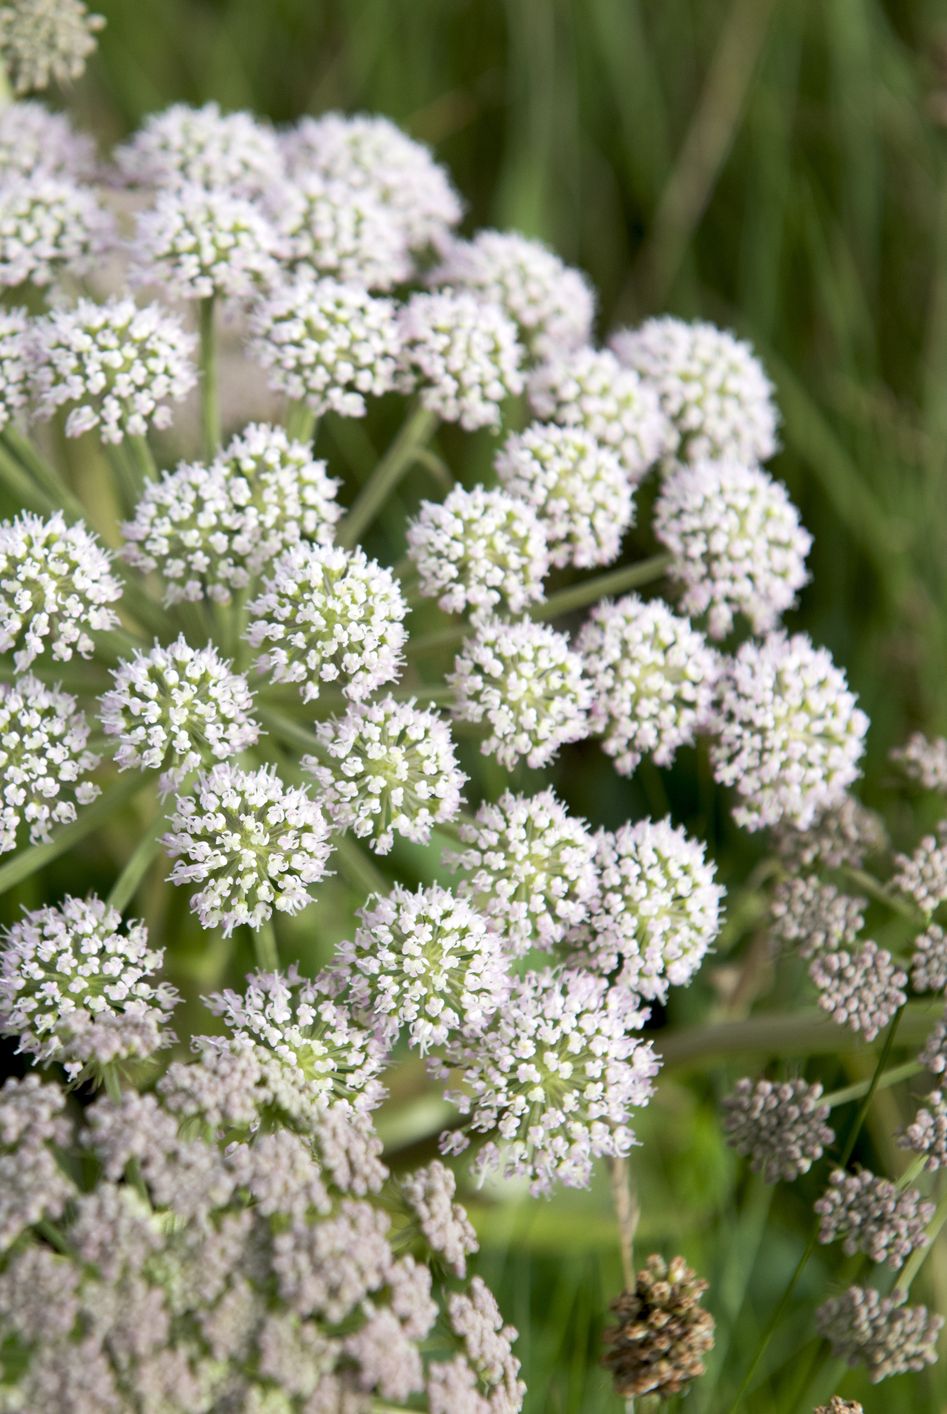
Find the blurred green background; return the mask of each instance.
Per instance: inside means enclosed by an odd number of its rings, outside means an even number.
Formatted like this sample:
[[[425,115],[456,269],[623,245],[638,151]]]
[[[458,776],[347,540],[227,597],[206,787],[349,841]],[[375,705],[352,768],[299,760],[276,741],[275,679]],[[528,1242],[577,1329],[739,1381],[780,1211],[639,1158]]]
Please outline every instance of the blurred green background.
[[[469,203],[469,225],[513,226],[544,238],[590,274],[601,295],[601,330],[661,311],[715,319],[753,339],[777,384],[784,420],[784,449],[776,463],[816,538],[810,586],[792,623],[806,628],[842,661],[874,722],[866,796],[877,799],[885,786],[887,749],[911,728],[946,729],[947,327],[947,11],[939,0],[365,0],[99,0],[107,21],[98,56],[69,102],[104,139],[123,135],[149,111],[175,100],[252,108],[280,122],[330,107],[383,111],[437,149]],[[708,1379],[686,1402],[693,1414],[721,1414],[811,1223],[812,1185],[773,1195],[751,1181],[719,1142],[714,1104],[731,1078],[752,1060],[668,1080],[641,1122],[641,1250],[681,1250],[710,1280],[720,1336]],[[621,1283],[605,1174],[597,1190],[547,1203],[477,1204],[485,1274],[520,1333],[531,1410],[587,1414],[619,1407],[595,1364],[606,1305]],[[806,1384],[812,1307],[841,1281],[835,1250],[811,1264],[792,1317],[762,1368],[763,1383],[747,1406],[758,1414],[811,1410]],[[947,1408],[943,1377],[899,1378],[874,1391],[856,1374],[841,1387],[873,1412]],[[604,770],[569,792],[577,804],[606,789],[605,814],[635,814],[635,791]],[[864,1159],[885,1165],[897,1117],[883,1111],[866,1141]],[[707,983],[681,1002],[680,1022],[713,999]],[[931,1263],[925,1299],[947,1300],[943,1270]],[[667,787],[687,818],[694,786],[670,779]],[[839,1084],[865,1069],[857,1053],[836,1060]],[[730,839],[731,871],[751,868],[752,852]]]

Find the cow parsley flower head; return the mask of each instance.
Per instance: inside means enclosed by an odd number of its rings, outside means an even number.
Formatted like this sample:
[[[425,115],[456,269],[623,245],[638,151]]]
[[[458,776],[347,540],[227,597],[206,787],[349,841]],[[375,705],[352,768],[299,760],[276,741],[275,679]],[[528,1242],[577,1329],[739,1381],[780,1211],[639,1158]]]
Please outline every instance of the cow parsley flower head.
[[[924,835],[911,856],[899,854],[895,857],[895,871],[892,877],[893,886],[913,902],[924,916],[931,917],[947,899],[947,820],[943,820],[937,825],[936,833]]]
[[[840,804],[857,775],[869,722],[827,651],[814,646],[807,636],[775,633],[760,642],[746,641],[726,667],[720,682],[716,739],[711,750],[716,781],[733,788],[738,799],[733,811],[737,823],[751,831],[787,822],[805,830],[824,812]]]
[[[0,175],[4,180],[34,176],[44,173],[70,179],[75,182],[91,179],[96,171],[95,147],[90,137],[75,130],[67,115],[52,111],[38,101],[28,100],[7,104],[0,112]]]
[[[411,1173],[402,1181],[401,1190],[428,1244],[460,1278],[466,1275],[466,1257],[478,1250],[476,1235],[463,1207],[455,1201],[456,1181],[452,1171],[435,1159],[426,1166]]]
[[[370,192],[385,209],[392,225],[400,231],[411,249],[443,245],[449,231],[462,217],[462,204],[444,168],[434,160],[429,150],[383,116],[326,113],[317,118],[305,117],[284,136],[283,145],[292,177],[313,173],[337,181],[359,193]]]
[[[390,211],[371,189],[356,189],[341,180],[328,178],[312,171],[298,174],[278,192],[273,202],[273,217],[285,248],[286,260],[320,275],[358,284],[370,290],[386,291],[410,278],[413,266],[404,230],[391,219]]]
[[[185,301],[218,297],[246,300],[274,279],[282,244],[274,227],[254,202],[223,189],[209,189],[190,183],[157,193],[155,204],[137,217],[130,275],[135,284],[160,286],[166,294]]]
[[[865,1365],[873,1383],[903,1372],[918,1371],[935,1362],[937,1341],[944,1324],[944,1317],[933,1314],[921,1305],[911,1307],[900,1304],[896,1298],[883,1296],[875,1289],[852,1286],[839,1297],[830,1298],[816,1311],[816,1325],[820,1334],[830,1342],[834,1354],[851,1366]]]
[[[359,547],[351,551],[301,542],[284,553],[272,568],[258,596],[248,605],[249,625],[246,637],[253,648],[262,650],[257,665],[277,682],[298,684],[304,702],[316,700],[325,686],[333,687],[357,702],[399,675],[407,633],[402,622],[408,610],[397,579],[390,570],[367,558]]]
[[[421,595],[437,599],[444,612],[481,611],[498,608],[518,615],[543,597],[543,581],[549,569],[545,533],[532,507],[502,490],[455,487],[442,503],[425,501],[407,531],[408,554],[419,572]]]
[[[912,1186],[902,1187],[890,1180],[864,1170],[852,1174],[837,1168],[832,1172],[826,1192],[815,1204],[815,1211],[820,1219],[819,1242],[828,1243],[843,1238],[843,1251],[850,1257],[862,1251],[875,1263],[885,1262],[893,1268],[899,1268],[910,1254],[925,1241],[925,1230],[934,1215],[935,1205],[923,1199],[918,1189]]]
[[[161,770],[160,788],[163,795],[178,788],[189,773],[210,760],[229,760],[258,740],[259,728],[252,715],[252,695],[243,675],[234,673],[212,645],[196,650],[181,637],[166,647],[157,644],[147,652],[137,652],[132,660],[121,662],[113,673],[114,686],[101,697],[100,721],[106,734],[117,738],[114,756],[121,771],[130,768]]]
[[[639,482],[666,451],[670,431],[655,392],[632,371],[622,366],[610,351],[585,348],[555,354],[531,374],[528,386],[529,403],[535,415],[543,421],[582,430],[617,454],[631,484]]]
[[[520,369],[522,353],[514,324],[498,306],[464,292],[440,291],[413,295],[399,313],[400,363],[404,388],[419,390],[421,405],[446,422],[457,422],[468,432],[483,427],[499,429],[503,400],[522,391],[523,381]]]
[[[754,633],[762,634],[777,626],[780,616],[794,606],[797,593],[807,580],[805,561],[812,542],[783,486],[761,469],[727,459],[715,462],[700,461],[677,468],[665,480],[655,506],[654,533],[672,554],[669,575],[684,586],[683,608],[695,616],[707,614],[710,636],[720,639],[730,633],[736,613],[746,617]]]
[[[899,1145],[925,1157],[927,1168],[932,1171],[947,1167],[947,1092],[938,1088],[927,1095],[925,1102],[918,1110],[913,1121],[899,1138]]]
[[[74,697],[29,675],[0,686],[0,854],[15,849],[22,828],[27,829],[31,845],[50,841],[52,828],[76,820],[76,806],[89,804],[99,793],[100,787],[87,778],[99,763],[99,755],[88,749],[89,723]]]
[[[146,1057],[172,1040],[166,1024],[178,998],[173,988],[158,980],[164,950],[149,948],[147,930],[142,922],[130,922],[123,933],[120,913],[92,895],[85,900],[67,896],[61,905],[28,912],[4,934],[0,948],[0,1026],[5,1034],[19,1036],[20,1048],[43,1061],[61,1061],[72,1077],[88,1065],[101,1066],[128,1059]]]
[[[60,176],[41,172],[0,183],[0,285],[11,287],[30,282],[39,287],[47,287],[64,274],[80,276],[88,273],[114,241],[114,229],[111,217],[103,208],[99,197],[92,189],[80,187]]]
[[[271,1053],[288,1071],[293,1082],[303,1081],[315,1102],[344,1101],[359,1109],[372,1109],[384,1095],[378,1077],[385,1060],[385,1052],[371,1032],[356,1024],[343,1008],[320,994],[314,983],[301,978],[294,965],[285,973],[255,972],[248,977],[243,992],[225,990],[206,999],[211,1012],[220,1017],[235,1041]],[[208,1038],[212,1047],[219,1038]]]
[[[904,744],[893,749],[890,755],[909,779],[925,790],[947,793],[947,738],[940,737],[930,738],[919,732],[914,732]]]
[[[911,986],[917,992],[947,992],[947,932],[937,924],[932,924],[915,939],[911,968]]]
[[[644,998],[666,1000],[669,986],[690,983],[720,931],[723,888],[716,883],[714,866],[706,860],[705,847],[666,820],[655,822],[644,820],[634,825],[626,824],[613,834],[601,831],[596,842],[597,892],[590,905],[587,921],[572,934],[578,947],[572,963],[606,974],[616,974],[615,983]]]
[[[6,426],[12,417],[26,404],[28,395],[28,325],[25,311],[15,308],[0,311],[0,429]]]
[[[462,849],[445,851],[445,862],[460,874],[457,892],[473,901],[501,937],[508,954],[519,957],[534,947],[549,951],[584,919],[597,886],[594,840],[584,822],[570,815],[551,789],[530,796],[515,795],[507,790],[496,803],[483,802],[473,820],[459,824]]]
[[[196,108],[178,103],[149,116],[133,136],[114,151],[119,174],[132,186],[150,188],[175,188],[192,184],[252,199],[266,196],[283,177],[284,169],[278,138],[265,124],[246,112],[223,113],[215,102]]]
[[[34,1071],[21,1078],[7,1078],[0,1089],[0,1173],[4,1178],[0,1193],[0,1249],[5,1251],[28,1228],[46,1218],[59,1219],[75,1193],[75,1185],[63,1170],[54,1150],[68,1145],[72,1136],[72,1122],[65,1113],[68,1097],[62,1087],[43,1081]]]
[[[52,84],[65,85],[79,78],[85,69],[87,59],[96,47],[96,35],[105,23],[102,17],[89,11],[83,0],[8,0],[0,12],[0,58],[14,92],[18,95],[47,88]]]
[[[193,356],[194,340],[177,318],[153,304],[140,308],[129,298],[114,298],[99,305],[83,297],[73,307],[56,309],[33,325],[31,332],[33,390],[39,416],[50,419],[60,408],[67,408],[66,435],[74,438],[96,427],[105,443],[119,443],[127,436],[143,436],[152,428],[166,428],[172,421],[171,403],[182,401],[196,384]]]
[[[190,905],[205,929],[221,927],[226,937],[240,924],[258,928],[277,911],[295,913],[311,902],[310,886],[325,878],[330,850],[328,827],[321,810],[304,789],[288,787],[267,767],[248,772],[229,764],[218,764],[199,776],[191,794],[178,796],[163,843],[174,864],[169,880],[176,885],[202,885],[191,896]]]
[[[498,937],[468,901],[437,885],[411,892],[397,883],[388,896],[372,896],[359,914],[360,922],[353,941],[340,944],[335,965],[336,977],[345,983],[348,998],[358,1012],[368,1014],[385,1039],[392,1043],[403,1028],[411,1044],[424,1053],[433,1045],[443,1045],[453,1034],[479,1035],[503,1000],[508,986],[508,972]]]
[[[828,1124],[829,1108],[823,1101],[823,1088],[820,1083],[809,1084],[800,1078],[783,1082],[755,1081],[745,1077],[739,1080],[723,1103],[723,1125],[727,1142],[750,1161],[751,1168],[771,1184],[781,1180],[791,1182],[808,1171],[834,1141],[834,1133]]]
[[[771,935],[776,942],[797,947],[802,958],[811,959],[818,954],[854,944],[863,928],[867,903],[865,898],[844,893],[833,884],[820,879],[814,875],[788,876],[779,881],[774,891],[771,906]]]
[[[126,560],[145,573],[158,570],[164,580],[166,603],[207,599],[227,605],[235,592],[248,588],[272,560],[302,540],[330,544],[341,510],[336,500],[338,483],[328,476],[325,463],[314,459],[307,444],[291,440],[281,427],[253,423],[232,439],[210,466],[186,463],[147,486],[131,521],[123,526]]]
[[[546,766],[564,745],[584,738],[589,733],[588,713],[592,695],[579,655],[570,646],[567,637],[548,626],[526,620],[510,623],[494,618],[484,618],[465,641],[447,681],[454,693],[453,713],[458,720],[487,726],[489,734],[480,748],[510,770],[523,758],[530,767]]]
[[[906,1000],[907,974],[896,963],[891,953],[871,940],[866,940],[856,949],[840,948],[831,952],[818,954],[810,964],[810,976],[819,993],[819,1004],[839,1025],[846,1025],[870,1042],[886,1027]]]
[[[291,280],[279,284],[256,305],[250,315],[251,351],[266,372],[271,387],[304,404],[318,416],[331,410],[345,417],[365,416],[367,396],[380,396],[394,389],[399,343],[394,305],[389,300],[369,294],[363,286],[299,273]]]
[[[674,432],[666,453],[680,463],[728,456],[751,466],[765,461],[776,452],[778,417],[771,384],[749,344],[706,322],[689,323],[669,316],[648,320],[638,328],[617,331],[610,343],[621,363],[639,374],[655,391]]]
[[[110,605],[121,597],[121,587],[111,571],[111,555],[101,547],[96,536],[79,524],[68,525],[59,511],[47,519],[25,512],[12,521],[0,522],[0,652],[12,652],[17,672],[25,671],[36,659],[48,654],[58,661],[68,661],[76,654],[88,659],[93,653],[92,633],[112,629],[119,620]]]
[[[820,812],[816,819],[801,829],[787,819],[774,832],[774,842],[785,867],[790,870],[861,868],[869,858],[884,853],[888,845],[887,831],[880,816],[848,793],[832,806]]]
[[[462,1342],[463,1354],[431,1367],[428,1388],[430,1414],[447,1414],[462,1409],[477,1410],[479,1414],[503,1414],[521,1409],[526,1392],[525,1384],[519,1379],[520,1363],[512,1353],[518,1331],[505,1324],[495,1298],[481,1278],[474,1276],[467,1291],[454,1292],[448,1299],[449,1324],[453,1333]]]
[[[669,765],[680,747],[693,744],[698,734],[709,726],[719,662],[715,653],[688,620],[673,614],[661,600],[646,601],[632,595],[596,606],[577,637],[576,645],[592,688],[590,722],[592,731],[603,736],[603,747],[621,774],[631,775],[644,755],[650,755],[659,766]]]
[[[582,428],[537,424],[507,438],[495,460],[496,475],[507,492],[532,506],[545,529],[550,563],[556,567],[589,568],[610,563],[619,556],[623,534],[634,522],[633,498],[628,478],[616,453],[598,442]]]
[[[437,713],[420,708],[412,701],[400,701],[388,697],[366,704],[353,704],[343,717],[316,725],[317,755],[303,757],[302,765],[314,775],[321,789],[321,801],[337,830],[351,830],[359,838],[366,838],[376,854],[389,853],[396,833],[416,843],[427,843],[434,825],[454,819],[460,808],[465,777],[458,765],[449,726]]]
[[[609,989],[605,980],[583,971],[534,971],[513,982],[510,995],[483,1036],[456,1042],[447,1049],[448,1064],[457,1070],[462,1089],[447,1094],[465,1119],[464,1127],[441,1137],[444,1152],[462,1153],[474,1133],[498,1134],[479,1148],[473,1166],[479,1175],[496,1169],[508,1176],[527,1176],[533,1194],[548,1193],[557,1182],[570,1187],[588,1186],[594,1157],[627,1155],[634,1141],[630,1110],[648,1103],[658,1065],[650,1045],[631,1034],[644,1020],[633,996],[621,989]]]
[[[450,241],[439,264],[428,277],[432,284],[464,289],[499,306],[517,325],[521,340],[535,358],[543,358],[590,342],[595,311],[595,294],[582,272],[567,266],[547,245],[517,233],[482,229],[471,241]]]

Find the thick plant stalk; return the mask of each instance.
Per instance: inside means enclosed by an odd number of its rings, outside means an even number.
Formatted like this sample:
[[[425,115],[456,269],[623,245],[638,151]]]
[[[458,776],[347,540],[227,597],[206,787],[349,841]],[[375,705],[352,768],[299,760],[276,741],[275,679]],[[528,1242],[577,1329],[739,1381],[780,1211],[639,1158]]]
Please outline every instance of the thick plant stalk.
[[[357,542],[432,434],[436,421],[434,414],[420,406],[409,418],[361,491],[350,511],[339,527],[337,538],[339,544],[347,548]]]

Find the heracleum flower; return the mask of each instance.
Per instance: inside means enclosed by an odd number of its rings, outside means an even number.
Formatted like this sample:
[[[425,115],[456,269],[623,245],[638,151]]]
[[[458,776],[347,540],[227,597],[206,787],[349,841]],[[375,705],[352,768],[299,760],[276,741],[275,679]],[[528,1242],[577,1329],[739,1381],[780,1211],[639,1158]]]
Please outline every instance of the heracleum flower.
[[[911,963],[911,986],[917,992],[944,992],[947,988],[947,932],[937,924],[932,924],[914,940],[914,951]]]
[[[372,895],[359,914],[360,922],[353,940],[339,944],[333,969],[337,983],[344,986],[348,999],[358,1012],[368,1014],[387,1040],[392,1041],[405,1029],[411,1044],[424,1053],[433,1045],[442,1045],[454,1034],[475,1035],[481,1032],[505,997],[509,979],[500,941],[483,916],[468,901],[437,885],[410,891],[398,883],[387,896]]]
[[[777,626],[781,616],[795,605],[796,597],[807,578],[805,564],[812,542],[783,486],[764,471],[728,458],[680,466],[665,478],[654,509],[655,536],[671,552],[670,576],[684,587],[682,605],[690,615],[707,615],[709,632],[713,638],[724,638],[731,630],[737,613],[746,617],[754,633],[765,633]]]
[[[923,1105],[919,1106],[914,1119],[899,1138],[899,1145],[925,1157],[927,1169],[934,1171],[947,1167],[947,1092],[937,1089],[928,1094]]]
[[[810,965],[810,977],[819,991],[818,1003],[836,1022],[864,1035],[866,1040],[872,1041],[906,1002],[907,973],[900,969],[889,951],[866,939],[855,951],[843,948],[816,955]]]
[[[336,828],[367,840],[377,854],[389,853],[397,833],[416,843],[427,843],[436,824],[454,819],[459,810],[465,777],[459,767],[449,726],[437,713],[417,707],[416,703],[385,697],[372,703],[352,705],[344,716],[316,725],[317,754],[302,757],[302,766],[313,774],[321,789],[320,801]]]
[[[945,1321],[942,1316],[933,1314],[921,1305],[909,1307],[872,1289],[852,1285],[839,1297],[830,1298],[816,1311],[816,1325],[820,1334],[829,1341],[836,1356],[852,1366],[865,1365],[873,1383],[903,1372],[919,1371],[936,1360],[936,1344]]]
[[[465,1120],[462,1128],[441,1136],[442,1151],[460,1154],[470,1143],[471,1135],[498,1133],[479,1148],[472,1166],[478,1175],[494,1170],[528,1178],[533,1194],[548,1193],[557,1182],[574,1188],[587,1186],[595,1157],[627,1155],[632,1145],[631,1110],[648,1103],[658,1065],[649,1043],[632,1034],[644,1021],[636,999],[622,989],[609,989],[605,980],[585,971],[532,971],[513,983],[509,997],[483,1035],[449,1045],[445,1058],[463,1087],[447,1092]]]
[[[534,424],[521,433],[509,436],[494,460],[497,477],[508,493],[533,507],[545,530],[550,562],[555,567],[589,568],[610,563],[618,557],[624,532],[634,523],[634,504],[628,478],[617,455],[579,427],[560,427],[553,424]]]
[[[83,297],[73,306],[56,309],[33,324],[30,336],[33,394],[39,417],[50,418],[61,408],[68,409],[65,427],[66,435],[74,438],[94,428],[105,443],[119,443],[127,436],[143,436],[152,428],[165,428],[173,421],[171,404],[183,400],[195,385],[196,375],[193,359],[194,339],[176,317],[152,303],[140,309],[130,298],[114,298],[99,305]]]
[[[194,183],[210,190],[220,190],[252,199],[267,195],[284,174],[281,148],[274,132],[247,112],[223,113],[215,102],[196,108],[178,103],[149,116],[134,135],[114,151],[119,175],[133,187],[174,188]]]
[[[15,308],[0,311],[0,431],[28,401],[28,323],[25,311]]]
[[[330,850],[328,826],[320,808],[303,788],[287,787],[273,771],[264,767],[250,772],[221,762],[199,776],[190,794],[177,796],[163,843],[168,855],[175,861],[169,879],[178,886],[202,885],[191,894],[190,905],[205,929],[221,927],[226,937],[241,924],[258,929],[276,910],[293,914],[311,902],[310,886],[325,878]]]
[[[522,758],[531,768],[547,765],[565,744],[583,739],[589,732],[588,713],[593,696],[578,653],[570,647],[568,639],[551,627],[526,620],[510,623],[494,618],[484,618],[465,641],[446,680],[454,692],[453,714],[457,719],[477,725],[484,724],[489,733],[480,748],[511,770]]]
[[[90,803],[99,793],[100,787],[88,778],[99,762],[99,756],[88,748],[89,724],[75,697],[28,674],[0,687],[0,854],[14,849],[22,832],[27,831],[31,845],[49,842],[54,827],[75,821],[78,807]]]
[[[64,274],[82,276],[92,270],[114,240],[113,222],[96,192],[55,175],[40,173],[0,183],[0,285],[12,287],[28,282],[40,287],[47,287]]]
[[[37,658],[48,655],[59,661],[69,661],[75,654],[88,659],[94,651],[92,633],[113,629],[119,620],[110,605],[121,597],[121,586],[111,571],[111,555],[101,547],[95,534],[78,524],[68,525],[60,511],[47,519],[25,512],[14,520],[0,523],[0,652],[11,652],[17,672],[25,671]]]
[[[603,736],[603,747],[621,774],[631,775],[645,755],[650,755],[658,765],[668,766],[681,746],[693,745],[699,732],[710,727],[714,687],[718,673],[718,657],[688,620],[676,615],[660,600],[645,601],[631,594],[617,601],[598,604],[577,636],[576,645],[592,688],[590,715],[591,732]]]
[[[569,267],[545,244],[517,233],[483,229],[468,241],[450,241],[439,263],[428,277],[431,284],[465,289],[501,307],[517,326],[521,340],[535,358],[542,358],[590,343],[595,311],[595,295],[585,275]]]
[[[367,396],[379,396],[394,389],[399,345],[395,308],[391,301],[370,294],[361,285],[299,273],[290,280],[278,284],[254,306],[250,318],[250,351],[266,372],[271,387],[304,404],[318,416],[331,410],[345,417],[365,416]]]
[[[96,170],[96,156],[94,143],[88,135],[76,131],[67,115],[51,111],[38,101],[28,100],[6,104],[0,112],[0,177],[7,180],[46,173],[79,182],[93,178]]]
[[[488,490],[479,485],[470,490],[457,485],[442,502],[423,502],[418,515],[407,528],[408,553],[418,572],[420,594],[435,599],[446,613],[498,609],[514,614],[522,613],[543,597],[543,581],[549,570],[545,533],[532,507],[502,490]]]
[[[666,451],[670,430],[654,391],[629,369],[622,367],[611,351],[583,348],[554,354],[531,374],[528,385],[529,404],[536,416],[544,422],[580,429],[617,454],[631,484],[639,482]]]
[[[247,642],[260,652],[257,666],[277,682],[298,684],[304,703],[316,700],[327,685],[358,702],[399,675],[407,635],[403,621],[408,610],[397,579],[390,570],[367,558],[363,551],[301,543],[286,551],[273,566],[258,595],[248,606]]]
[[[922,913],[930,918],[947,899],[947,819],[937,826],[936,833],[924,836],[911,856],[899,854],[894,858],[895,870],[891,882],[895,888],[910,899]]]
[[[472,821],[462,821],[459,827],[462,849],[445,851],[444,861],[459,874],[458,893],[471,899],[502,938],[506,950],[513,956],[521,956],[534,947],[549,951],[584,919],[597,886],[595,842],[584,822],[570,815],[551,789],[528,797],[506,791],[495,803],[483,802]]]
[[[14,92],[18,95],[48,88],[51,84],[66,85],[80,77],[97,42],[95,36],[105,23],[102,17],[89,11],[83,0],[7,0],[0,12],[0,58]]]
[[[228,605],[234,594],[248,588],[274,559],[301,541],[329,544],[342,511],[336,500],[338,483],[328,476],[325,462],[314,459],[307,444],[290,439],[281,427],[253,423],[232,439],[210,466],[186,463],[148,484],[131,520],[122,527],[125,540],[124,558],[144,573],[158,570],[165,582],[165,602],[210,600]]]
[[[930,738],[919,732],[914,732],[903,745],[890,751],[891,759],[897,763],[909,778],[924,789],[943,793],[947,792],[947,737]]]
[[[282,247],[277,231],[255,203],[223,189],[209,189],[192,183],[157,193],[154,206],[139,214],[131,247],[132,263],[130,274],[133,284],[159,286],[167,296],[185,300],[201,300],[220,297],[246,301],[275,278]]]
[[[67,896],[61,905],[31,911],[6,931],[0,943],[0,1030],[19,1039],[19,1048],[42,1061],[62,1061],[69,1076],[76,1076],[86,1065],[101,1066],[128,1059],[146,1057],[172,1040],[167,1024],[178,998],[173,988],[157,979],[163,960],[163,949],[150,948],[145,924],[130,921],[123,932],[120,913],[92,895],[85,900]]]
[[[820,1219],[819,1240],[825,1244],[843,1238],[843,1251],[850,1257],[862,1251],[874,1262],[899,1268],[910,1254],[925,1241],[926,1229],[934,1214],[935,1204],[925,1200],[916,1187],[900,1187],[890,1180],[863,1170],[853,1174],[837,1168],[831,1173],[827,1192],[815,1203],[815,1211]]]
[[[524,384],[520,368],[523,352],[517,337],[516,326],[498,306],[464,292],[442,291],[414,294],[398,313],[402,385],[408,390],[418,390],[422,405],[442,420],[459,423],[468,432],[485,426],[497,431],[501,421],[501,406],[505,399],[521,392]]]
[[[615,1393],[626,1400],[651,1393],[664,1400],[687,1390],[692,1381],[705,1372],[704,1357],[714,1344],[714,1319],[699,1303],[709,1285],[678,1256],[667,1262],[655,1253],[639,1273],[633,1290],[623,1292],[610,1306],[618,1323],[603,1333],[608,1350],[602,1362],[612,1375]]]
[[[689,323],[670,316],[647,320],[640,328],[620,330],[609,341],[622,364],[636,371],[655,391],[674,434],[666,451],[677,462],[696,462],[707,458],[730,457],[751,465],[768,460],[776,452],[778,419],[771,383],[749,344],[706,322]]]
[[[361,285],[370,290],[386,291],[410,278],[413,266],[405,232],[398,223],[392,221],[390,211],[372,190],[353,188],[342,180],[328,178],[312,171],[296,174],[273,198],[273,217],[283,242],[287,262],[318,274]]]
[[[463,1207],[455,1201],[456,1181],[452,1171],[435,1159],[423,1168],[416,1170],[401,1182],[402,1192],[429,1246],[442,1258],[458,1277],[466,1275],[466,1257],[478,1250],[476,1235]]]
[[[597,888],[585,920],[572,935],[577,947],[572,963],[605,974],[617,973],[615,983],[642,998],[666,1000],[668,987],[689,984],[719,932],[724,889],[716,883],[714,866],[706,860],[705,847],[666,820],[655,822],[646,820],[598,835],[596,854]]]
[[[443,246],[449,230],[459,222],[464,208],[444,168],[435,161],[427,148],[410,137],[384,116],[350,115],[331,113],[301,119],[285,136],[282,143],[292,177],[316,173],[359,192],[372,193],[387,212],[390,220],[412,249]]]
[[[864,923],[867,900],[843,892],[834,885],[811,875],[785,877],[778,883],[772,897],[770,935],[776,942],[796,947],[803,958],[809,959],[822,952],[851,946],[857,940]]]
[[[751,831],[786,823],[805,830],[825,812],[840,804],[858,774],[868,722],[848,687],[844,672],[835,665],[826,650],[814,647],[806,636],[775,633],[760,642],[746,641],[726,666],[720,682],[716,738],[711,751],[716,781],[734,789],[737,799],[732,813],[738,824]]]
[[[196,650],[181,637],[166,647],[157,644],[147,652],[137,652],[132,660],[121,662],[113,672],[114,686],[101,698],[100,721],[106,734],[117,738],[114,755],[120,769],[162,770],[160,786],[163,795],[177,788],[189,773],[205,762],[230,760],[258,740],[259,728],[253,717],[253,698],[244,676],[233,672],[212,645]]]
[[[739,1080],[723,1102],[723,1126],[727,1142],[750,1161],[751,1168],[771,1184],[780,1181],[791,1182],[808,1171],[834,1141],[834,1134],[827,1121],[831,1110],[823,1101],[823,1086],[819,1083],[808,1084],[801,1078],[779,1082],[762,1079],[755,1081],[745,1077]]]

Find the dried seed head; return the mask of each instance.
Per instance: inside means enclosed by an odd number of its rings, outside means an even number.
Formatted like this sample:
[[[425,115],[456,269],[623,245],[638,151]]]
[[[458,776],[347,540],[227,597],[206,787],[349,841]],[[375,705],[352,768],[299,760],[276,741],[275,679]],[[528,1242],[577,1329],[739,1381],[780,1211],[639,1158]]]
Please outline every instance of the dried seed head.
[[[624,1292],[610,1305],[618,1323],[603,1333],[608,1349],[602,1362],[612,1375],[616,1394],[626,1399],[653,1393],[664,1399],[685,1390],[692,1381],[704,1373],[704,1357],[714,1344],[714,1318],[699,1304],[708,1285],[678,1256],[667,1262],[655,1253],[637,1275],[635,1289]]]

